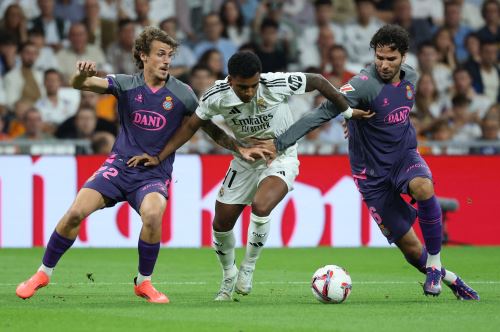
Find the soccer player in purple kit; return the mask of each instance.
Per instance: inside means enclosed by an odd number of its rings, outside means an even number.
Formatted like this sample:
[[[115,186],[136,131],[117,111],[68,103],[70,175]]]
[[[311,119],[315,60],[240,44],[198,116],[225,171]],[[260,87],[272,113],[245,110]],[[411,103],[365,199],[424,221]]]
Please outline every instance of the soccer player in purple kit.
[[[169,65],[178,43],[159,28],[147,27],[135,41],[134,50],[134,57],[140,72],[133,75],[109,75],[105,78],[96,77],[96,64],[91,61],[79,61],[76,65],[76,72],[70,81],[75,89],[92,91],[98,93],[112,93],[118,100],[118,111],[121,127],[111,154],[101,167],[90,177],[78,193],[74,202],[59,222],[49,240],[40,268],[32,277],[19,285],[16,290],[17,296],[26,299],[34,295],[36,290],[49,284],[53,270],[61,257],[73,244],[79,232],[81,221],[97,210],[111,206],[121,201],[127,201],[140,214],[143,224],[138,243],[139,263],[134,289],[136,295],[144,298],[153,303],[169,303],[166,295],[156,290],[151,283],[151,277],[158,255],[160,247],[162,217],[166,206],[167,190],[170,181],[175,154],[171,154],[156,168],[143,167],[129,168],[126,163],[130,157],[146,151],[153,155],[158,155],[176,130],[180,127],[185,117],[191,116],[198,105],[196,96],[188,86],[169,75]],[[210,121],[204,124],[203,128],[219,145],[229,148],[235,146],[235,141]]]
[[[453,272],[442,268],[440,256],[442,239],[442,211],[435,196],[431,172],[426,163],[416,150],[417,144],[415,130],[409,120],[409,115],[414,103],[414,91],[417,77],[414,69],[404,63],[409,46],[409,35],[403,28],[395,25],[386,25],[378,30],[371,39],[370,46],[375,52],[375,61],[340,88],[350,106],[354,108],[373,111],[376,115],[366,120],[358,120],[352,119],[348,121],[349,145],[349,156],[353,177],[363,198],[373,218],[390,243],[395,243],[402,252],[409,263],[427,276],[423,286],[424,295],[440,295],[442,280],[450,288],[458,299],[469,300],[479,300],[478,294]],[[321,106],[308,113],[277,138],[261,142],[255,145],[274,152],[284,150],[310,131],[337,116],[341,112],[329,101],[325,101]],[[424,248],[411,227],[417,216],[425,244]],[[402,199],[401,194],[409,194],[417,203],[417,210]]]

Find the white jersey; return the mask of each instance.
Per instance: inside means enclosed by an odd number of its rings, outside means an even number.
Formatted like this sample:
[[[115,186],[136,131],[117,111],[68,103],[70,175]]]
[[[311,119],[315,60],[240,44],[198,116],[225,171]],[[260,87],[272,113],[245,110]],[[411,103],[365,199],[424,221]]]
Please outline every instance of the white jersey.
[[[269,73],[261,74],[256,96],[248,103],[243,103],[233,91],[226,80],[218,80],[201,98],[200,103],[196,111],[197,116],[204,120],[208,120],[217,115],[222,115],[226,124],[232,131],[237,141],[248,142],[248,138],[272,139],[278,136],[289,128],[294,122],[288,103],[288,99],[292,94],[305,94],[306,78],[303,73],[295,72],[293,73]],[[297,157],[296,145],[285,150],[279,157]],[[263,162],[254,163],[253,167],[266,166]]]

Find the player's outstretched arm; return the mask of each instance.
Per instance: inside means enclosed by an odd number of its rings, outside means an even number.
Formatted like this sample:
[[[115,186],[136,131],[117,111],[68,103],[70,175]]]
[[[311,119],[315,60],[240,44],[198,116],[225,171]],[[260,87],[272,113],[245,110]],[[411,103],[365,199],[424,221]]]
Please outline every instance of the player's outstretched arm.
[[[96,76],[97,72],[96,67],[96,63],[92,61],[78,61],[76,64],[76,71],[70,79],[70,83],[73,88],[81,90],[85,90],[94,92],[99,93],[105,93],[108,87],[108,83],[107,79],[100,78]]]
[[[308,92],[316,90],[319,92],[333,104],[333,109],[337,114],[342,113],[346,119],[352,117],[352,111],[344,96],[329,82],[326,78],[319,74],[305,73],[306,79],[306,87],[305,91]]]
[[[196,115],[197,114],[192,114],[187,121],[185,121],[182,125],[169,140],[159,155],[155,156],[151,156],[146,153],[130,158],[127,162],[128,167],[135,167],[140,164],[144,164],[146,166],[156,166],[158,165],[171,154],[188,141],[196,132],[199,128],[205,124],[209,120],[203,120]]]
[[[207,121],[202,128],[217,144],[231,151],[235,152],[241,156],[245,160],[253,162],[257,159],[266,159],[273,154],[272,152],[264,148],[256,147],[245,147],[240,145],[236,139],[229,135],[222,129],[216,125],[211,121]]]

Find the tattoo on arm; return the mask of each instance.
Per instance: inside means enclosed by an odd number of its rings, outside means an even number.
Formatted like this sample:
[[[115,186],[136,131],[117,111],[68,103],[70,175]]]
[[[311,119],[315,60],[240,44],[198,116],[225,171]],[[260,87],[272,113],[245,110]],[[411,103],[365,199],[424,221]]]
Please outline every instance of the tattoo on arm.
[[[225,131],[216,125],[212,121],[208,121],[207,123],[203,125],[202,129],[219,145],[229,150],[234,152],[238,152],[238,144],[236,140],[225,132]]]

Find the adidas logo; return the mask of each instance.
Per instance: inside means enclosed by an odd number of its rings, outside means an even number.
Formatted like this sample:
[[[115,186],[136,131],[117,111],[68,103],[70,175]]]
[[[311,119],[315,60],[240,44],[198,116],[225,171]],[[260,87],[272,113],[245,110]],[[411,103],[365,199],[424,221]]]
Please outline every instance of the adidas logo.
[[[241,114],[241,111],[239,110],[235,107],[233,107],[229,113],[230,114]]]

